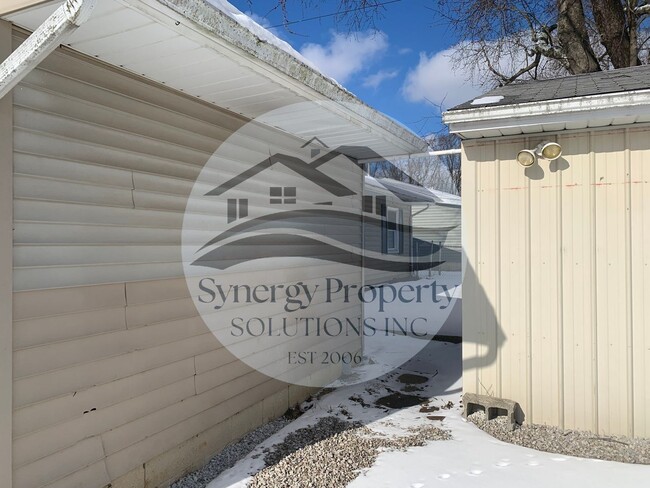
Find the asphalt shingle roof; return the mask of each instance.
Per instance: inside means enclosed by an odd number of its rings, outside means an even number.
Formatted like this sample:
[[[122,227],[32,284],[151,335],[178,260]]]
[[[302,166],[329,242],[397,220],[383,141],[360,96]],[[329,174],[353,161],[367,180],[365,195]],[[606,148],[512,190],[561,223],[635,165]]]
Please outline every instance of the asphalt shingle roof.
[[[547,80],[535,80],[515,83],[497,88],[481,96],[454,107],[450,111],[492,106],[499,106],[586,96],[630,91],[650,89],[650,65],[641,66],[565,77]],[[500,101],[493,103],[472,105],[472,101],[478,98],[503,96]]]

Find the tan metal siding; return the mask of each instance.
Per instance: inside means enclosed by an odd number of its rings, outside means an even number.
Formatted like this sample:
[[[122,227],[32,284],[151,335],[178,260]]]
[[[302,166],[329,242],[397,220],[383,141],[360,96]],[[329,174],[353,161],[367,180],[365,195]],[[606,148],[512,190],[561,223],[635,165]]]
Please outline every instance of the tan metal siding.
[[[527,421],[593,431],[607,435],[650,436],[647,407],[649,351],[645,309],[650,296],[647,288],[648,259],[647,180],[644,167],[650,152],[648,127],[557,134],[556,139],[563,147],[563,157],[556,162],[540,161],[539,166],[523,169],[514,159],[519,149],[535,146],[542,138],[537,136],[489,141],[464,142],[463,171],[463,247],[467,262],[463,290],[465,390],[513,399],[521,403]],[[496,343],[498,347],[493,355],[486,354]]]
[[[528,179],[513,157],[526,141],[522,140],[517,144],[509,147],[511,157],[508,161],[509,169],[518,174],[522,185],[530,184],[530,204],[526,200],[526,191],[521,192],[522,202],[529,210],[527,232],[529,242],[522,242],[522,252],[529,251],[528,262],[523,264],[522,269],[527,269],[529,282],[528,286],[530,297],[526,319],[528,339],[527,344],[530,361],[527,381],[529,413],[537,422],[558,425],[562,423],[562,400],[561,373],[562,350],[561,287],[557,285],[561,275],[560,191],[561,185],[561,172],[556,170],[557,163],[541,161],[539,166],[546,176],[542,179]],[[538,263],[537,267],[531,264]]]
[[[596,357],[594,353],[595,337],[595,309],[593,280],[594,272],[594,242],[593,234],[595,214],[593,210],[593,172],[590,149],[591,135],[584,133],[561,137],[558,141],[562,144],[565,159],[571,163],[561,174],[562,187],[561,198],[562,274],[558,286],[562,293],[562,308],[560,321],[563,325],[563,347],[562,351],[563,367],[562,377],[564,398],[563,409],[565,427],[597,431],[596,402]]]
[[[647,130],[629,130],[630,169],[630,204],[632,209],[630,226],[631,286],[631,349],[628,353],[631,355],[633,403],[633,425],[636,432],[650,436],[650,364],[650,328],[647,323],[650,312],[650,245],[650,188],[649,184],[650,176],[648,165],[650,158],[650,150]]]
[[[463,281],[462,288],[463,300],[475,305],[463,307],[462,349],[463,369],[463,386],[465,391],[474,392],[482,391],[479,387],[479,372],[484,364],[479,356],[479,348],[483,340],[482,330],[479,326],[481,313],[478,273],[477,240],[478,201],[477,180],[477,170],[479,163],[484,161],[491,156],[484,149],[491,149],[492,144],[463,144],[461,162],[463,203],[461,209],[463,262]],[[473,324],[469,328],[463,324]]]
[[[494,255],[486,254],[484,267],[490,270],[490,280],[496,281],[497,287],[493,292],[497,321],[490,324],[501,327],[504,337],[498,361],[497,395],[502,396],[504,391],[511,391],[516,398],[521,398],[523,403],[529,405],[530,393],[527,386],[529,377],[532,372],[528,361],[530,342],[529,312],[531,303],[527,300],[516,299],[517,295],[530,286],[530,275],[526,272],[529,255],[529,209],[526,197],[528,189],[526,178],[515,164],[513,153],[524,141],[514,140],[506,144],[497,145],[497,160],[492,163],[498,178],[495,185],[484,190],[493,194],[490,200],[481,203],[489,208],[494,206],[497,210],[497,220],[491,223],[494,227],[484,226],[484,236],[493,235],[489,245]]]

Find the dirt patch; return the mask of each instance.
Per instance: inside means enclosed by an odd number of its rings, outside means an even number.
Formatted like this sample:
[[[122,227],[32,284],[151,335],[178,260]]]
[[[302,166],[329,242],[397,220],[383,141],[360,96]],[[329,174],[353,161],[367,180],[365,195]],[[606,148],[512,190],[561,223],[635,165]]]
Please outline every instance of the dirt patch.
[[[380,398],[375,401],[375,404],[393,409],[406,408],[422,404],[426,399],[417,395],[410,395],[397,392],[391,394]]]
[[[429,403],[425,402],[421,407],[419,411],[419,412],[424,413],[429,413],[438,411],[441,409],[438,407],[429,405]]]
[[[409,385],[414,385],[426,383],[428,380],[428,378],[424,376],[413,374],[406,373],[401,375],[397,378],[399,382]]]

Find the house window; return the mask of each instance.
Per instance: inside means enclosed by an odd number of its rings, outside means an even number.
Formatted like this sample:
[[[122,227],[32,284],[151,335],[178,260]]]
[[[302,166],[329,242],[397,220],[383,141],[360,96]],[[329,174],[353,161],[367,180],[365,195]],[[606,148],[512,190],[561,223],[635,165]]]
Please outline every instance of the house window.
[[[295,204],[297,192],[296,191],[296,187],[270,187],[270,204]]]
[[[400,253],[401,239],[400,231],[401,215],[399,209],[387,207],[386,212],[386,230],[385,234],[386,244],[385,246],[386,252],[396,254]]]

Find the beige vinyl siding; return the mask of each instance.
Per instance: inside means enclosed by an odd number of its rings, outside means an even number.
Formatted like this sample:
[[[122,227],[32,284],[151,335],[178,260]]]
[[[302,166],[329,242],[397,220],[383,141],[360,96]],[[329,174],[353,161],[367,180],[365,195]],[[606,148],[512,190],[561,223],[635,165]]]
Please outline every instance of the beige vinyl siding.
[[[632,127],[613,130],[574,131],[545,137],[558,141],[563,146],[563,157],[556,162],[540,161],[539,167],[524,169],[514,159],[520,149],[535,146],[542,138],[533,137],[463,142],[463,250],[467,259],[463,285],[464,391],[509,398],[520,402],[528,422],[557,425],[567,428],[589,430],[605,435],[630,435],[650,438],[648,404],[650,392],[650,336],[647,332],[648,274],[648,179],[644,168],[650,156],[650,128]]]
[[[33,6],[38,4],[43,3],[48,0],[5,0],[0,8],[0,14],[8,13]]]
[[[264,421],[282,414],[290,404],[301,401],[312,389],[284,384],[253,370],[222,347],[197,314],[183,277],[181,258],[181,229],[187,196],[203,166],[222,141],[246,122],[243,118],[60,49],[26,77],[13,93],[14,208],[13,345],[13,488],[71,487],[100,488],[119,479],[139,487],[163,485],[206,461],[210,455]],[[277,274],[279,282],[304,278],[306,270],[289,266]],[[338,272],[332,265],[320,264],[307,271],[311,280]],[[360,190],[362,175],[355,181],[351,173],[344,178]],[[228,170],[238,173],[243,163],[233,160]],[[256,151],[255,140],[243,150]],[[360,270],[349,279],[360,281]],[[0,151],[7,150],[0,135]],[[199,229],[196,235],[213,237]],[[14,46],[23,39],[16,34]]]
[[[12,171],[13,149],[12,92],[0,99],[0,486],[12,487],[12,405],[13,401],[12,388],[12,288],[13,192]],[[4,60],[12,51],[12,29],[10,24],[0,20],[0,60]]]

